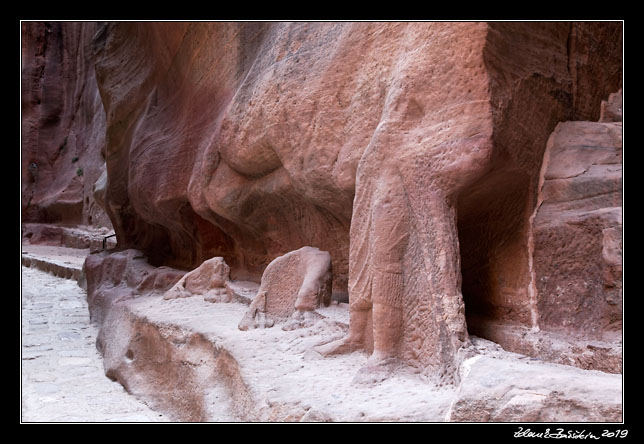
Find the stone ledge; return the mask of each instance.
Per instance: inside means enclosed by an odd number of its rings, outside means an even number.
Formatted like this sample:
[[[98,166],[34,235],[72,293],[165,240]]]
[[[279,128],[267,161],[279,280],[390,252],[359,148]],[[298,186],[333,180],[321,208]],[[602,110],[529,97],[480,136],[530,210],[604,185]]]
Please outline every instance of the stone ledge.
[[[472,336],[472,346],[461,351],[460,384],[456,386],[436,384],[410,367],[401,367],[389,378],[377,383],[358,384],[352,379],[368,359],[367,353],[357,352],[324,358],[311,351],[313,347],[345,336],[348,328],[348,309],[346,304],[334,304],[319,309],[304,323],[279,323],[271,328],[240,331],[237,324],[247,309],[247,298],[241,297],[228,303],[212,303],[199,296],[165,300],[162,291],[137,295],[108,305],[101,320],[97,346],[103,356],[105,375],[122,384],[129,392],[175,421],[356,422],[533,421],[622,421],[622,375],[581,369],[545,362],[503,350],[492,342]],[[78,279],[82,272],[83,250],[43,246],[27,246],[22,261],[62,277]],[[252,285],[243,282],[242,288],[250,293]]]
[[[51,246],[39,245],[23,245],[23,249],[21,253],[21,262],[23,266],[36,268],[62,278],[80,281],[83,275],[83,264],[86,256],[90,250]]]
[[[89,249],[93,251],[103,250],[103,240],[105,239],[105,249],[114,248],[116,245],[116,237],[105,238],[115,233],[114,231],[104,227],[80,226],[69,226],[53,224],[35,223],[22,223],[22,232],[23,240],[37,245],[40,244],[79,249]]]
[[[543,330],[536,332],[527,327],[494,320],[476,319],[470,325],[470,331],[497,343],[502,344],[505,350],[522,354],[551,363],[577,367],[584,370],[596,370],[608,373],[621,374],[622,370],[622,347],[621,338],[611,338],[611,340],[597,340],[577,338],[572,335]]]
[[[311,352],[311,347],[344,336],[347,326],[331,317],[321,317],[301,328],[284,329],[285,323],[270,328],[240,331],[236,325],[247,309],[246,305],[238,302],[212,303],[199,296],[169,300],[158,295],[142,296],[114,304],[103,322],[99,336],[99,348],[103,354],[106,373],[125,386],[129,392],[178,421],[218,421],[223,411],[229,412],[229,421],[380,422],[509,421],[524,421],[539,418],[560,421],[620,421],[622,413],[621,396],[622,376],[548,363],[505,351],[492,342],[473,337],[473,346],[462,351],[461,382],[459,386],[438,386],[410,368],[402,367],[392,376],[378,383],[356,384],[352,378],[368,358],[367,353],[357,352],[325,358]],[[475,406],[486,404],[484,415]],[[542,376],[526,378],[526,374]]]

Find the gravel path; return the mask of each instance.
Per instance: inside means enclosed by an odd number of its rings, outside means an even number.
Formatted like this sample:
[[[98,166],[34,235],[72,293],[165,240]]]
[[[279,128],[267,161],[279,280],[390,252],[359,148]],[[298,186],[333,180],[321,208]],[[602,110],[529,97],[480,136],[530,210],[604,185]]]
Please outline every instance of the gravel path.
[[[170,421],[167,417],[155,412],[126,392],[121,385],[108,379],[104,374],[102,360],[95,346],[98,329],[95,325],[90,325],[85,291],[72,280],[59,278],[45,272],[22,266],[22,295],[21,394],[23,422],[147,422]]]

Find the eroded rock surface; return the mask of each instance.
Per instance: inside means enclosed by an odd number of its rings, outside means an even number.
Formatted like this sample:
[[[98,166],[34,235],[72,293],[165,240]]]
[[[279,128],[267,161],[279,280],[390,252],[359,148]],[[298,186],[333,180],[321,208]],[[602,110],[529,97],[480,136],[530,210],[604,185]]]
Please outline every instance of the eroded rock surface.
[[[621,336],[622,302],[621,293],[622,209],[622,123],[566,122],[558,126],[551,138],[548,150],[544,181],[541,193],[543,199],[535,218],[535,266],[540,326],[564,329],[571,334],[589,336],[598,340]]]
[[[260,281],[274,259],[307,245],[329,253],[333,269],[332,292],[349,293],[349,333],[309,345],[331,359],[366,350],[365,370],[374,374],[408,366],[442,384],[459,384],[463,349],[470,347],[470,334],[481,334],[513,349],[550,356],[559,354],[567,364],[613,371],[617,365],[615,336],[621,327],[621,217],[620,206],[621,152],[620,95],[608,96],[622,87],[622,25],[618,22],[376,23],[372,22],[244,23],[118,22],[68,28],[96,31],[91,40],[91,57],[83,40],[80,60],[91,60],[103,111],[85,126],[104,135],[105,176],[96,161],[96,179],[81,188],[106,208],[118,240],[118,251],[87,257],[88,292],[97,320],[108,315],[116,300],[128,305],[137,295],[165,293],[188,271],[216,257],[226,262],[232,281]],[[56,123],[56,98],[39,108],[35,94],[28,93],[24,124],[37,130],[23,131],[30,153],[50,153],[50,164],[65,158],[64,133]],[[31,181],[23,192],[23,208],[29,206],[28,192],[46,189],[77,213],[79,180],[51,181],[54,173],[41,174],[42,160],[23,160],[23,179]],[[223,297],[222,286],[210,283],[211,274],[195,272],[180,285],[214,289]],[[279,312],[269,291],[263,290],[252,304],[256,312]],[[23,70],[23,90],[40,78],[35,62]],[[153,299],[157,302],[198,304],[202,298]],[[29,44],[22,56],[38,61],[31,53],[41,46]],[[545,343],[531,333],[560,336]],[[118,372],[135,377],[120,360]],[[39,208],[53,208],[44,197]],[[77,79],[90,75],[80,68]]]
[[[622,331],[622,151],[621,91],[602,103],[600,121],[569,121],[558,124],[548,140],[540,175],[536,207],[533,213],[529,240],[532,274],[529,290],[533,329],[528,328],[499,319],[494,321],[471,318],[471,330],[503,345],[507,349],[555,362],[616,373],[621,373]]]
[[[258,292],[244,317],[240,322],[239,327],[242,331],[250,328],[272,326],[275,320],[284,321],[293,315],[298,313],[303,316],[304,312],[310,312],[321,306],[328,306],[331,301],[332,291],[332,277],[331,258],[328,252],[321,251],[316,248],[304,247],[277,258],[270,263],[263,274]]]
[[[466,312],[534,327],[529,250],[530,216],[535,206],[541,162],[548,138],[557,123],[574,118],[599,117],[600,102],[621,86],[621,29],[618,23],[344,23],[110,23],[101,27],[94,41],[97,81],[106,112],[107,187],[104,198],[122,248],[139,248],[155,263],[192,269],[210,257],[221,256],[230,265],[232,279],[257,279],[272,259],[307,244],[331,253],[335,291],[349,291],[353,320],[351,342],[416,364],[431,374],[454,375],[456,352],[467,343]]]
[[[203,295],[208,300],[214,302],[230,302],[226,289],[226,284],[229,280],[230,269],[222,257],[216,257],[206,261],[194,270],[186,274],[171,288],[164,295],[164,299],[170,299],[182,297],[189,297],[193,295]]]
[[[154,293],[161,294],[173,287],[183,276],[185,272],[167,267],[155,267],[149,264],[146,257],[138,250],[130,249],[116,252],[112,251],[100,252],[88,255],[83,267],[86,283],[90,316],[92,322],[102,323],[105,317],[111,309],[121,301],[125,301],[136,297],[142,294]]]
[[[111,223],[102,207],[95,202],[92,190],[93,185],[100,175],[105,163],[102,153],[105,143],[105,115],[94,72],[93,40],[97,24],[90,22],[23,22],[22,27],[22,172],[21,179],[22,221],[27,222],[60,222],[111,227]]]
[[[489,350],[475,355],[464,362],[461,369],[465,374],[457,396],[450,408],[447,417],[448,421],[495,422],[560,422],[565,417],[567,422],[622,422],[621,376],[617,375],[610,375],[597,371],[590,372],[571,367],[545,364],[538,360],[497,350],[488,346]],[[485,341],[476,341],[484,347]]]
[[[239,303],[212,304],[198,297],[165,300],[158,294],[130,299],[115,306],[103,323],[99,335],[99,345],[107,374],[124,385],[130,393],[145,400],[147,404],[176,421],[261,421],[314,422],[332,421],[347,422],[436,422],[451,421],[484,422],[491,421],[618,422],[622,419],[621,376],[548,363],[504,351],[498,345],[474,337],[471,346],[461,350],[464,358],[458,368],[460,385],[437,384],[408,367],[402,367],[388,378],[376,384],[355,384],[354,377],[369,360],[368,354],[360,351],[328,358],[316,358],[309,353],[313,346],[332,337],[342,337],[348,329],[331,318],[321,318],[297,330],[274,328],[239,331],[237,323],[248,307]]]

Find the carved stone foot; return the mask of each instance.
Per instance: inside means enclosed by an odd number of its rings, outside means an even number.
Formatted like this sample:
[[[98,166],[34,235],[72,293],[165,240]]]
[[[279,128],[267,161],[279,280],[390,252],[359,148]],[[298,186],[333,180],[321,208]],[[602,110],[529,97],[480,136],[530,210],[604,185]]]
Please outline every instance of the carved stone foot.
[[[362,344],[353,340],[349,336],[341,339],[317,346],[313,347],[313,350],[318,353],[323,357],[340,354],[350,353],[357,350],[362,348]]]
[[[270,328],[274,326],[275,322],[271,319],[263,312],[257,312],[254,316],[246,317],[239,323],[238,328],[243,331],[257,329]]]
[[[259,292],[251,304],[248,310],[238,325],[238,328],[243,331],[256,328],[269,328],[274,325],[274,321],[267,316],[265,311],[266,299],[266,292]]]
[[[357,372],[352,381],[353,384],[366,384],[366,385],[378,383],[390,377],[400,365],[400,360],[390,355],[374,352],[365,365]]]

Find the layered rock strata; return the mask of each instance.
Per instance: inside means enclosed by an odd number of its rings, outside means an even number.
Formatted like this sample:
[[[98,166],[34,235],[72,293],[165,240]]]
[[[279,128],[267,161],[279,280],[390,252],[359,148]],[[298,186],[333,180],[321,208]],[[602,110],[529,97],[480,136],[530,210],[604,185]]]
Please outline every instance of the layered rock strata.
[[[532,327],[514,322],[510,319],[469,318],[470,331],[495,341],[507,349],[559,363],[621,374],[622,366],[622,145],[621,90],[602,103],[600,122],[572,121],[559,123],[548,140],[541,169],[536,206],[530,220],[529,254],[532,276],[529,289],[533,322]]]
[[[622,321],[622,130],[621,117],[612,114],[614,121],[592,122],[566,122],[557,126],[549,141],[543,167],[543,180],[533,228],[534,244],[535,281],[540,327],[560,330],[567,334],[607,341],[621,339]]]

